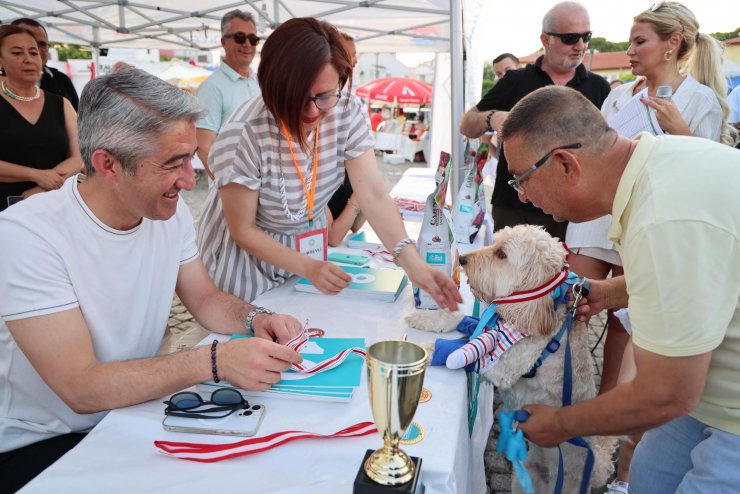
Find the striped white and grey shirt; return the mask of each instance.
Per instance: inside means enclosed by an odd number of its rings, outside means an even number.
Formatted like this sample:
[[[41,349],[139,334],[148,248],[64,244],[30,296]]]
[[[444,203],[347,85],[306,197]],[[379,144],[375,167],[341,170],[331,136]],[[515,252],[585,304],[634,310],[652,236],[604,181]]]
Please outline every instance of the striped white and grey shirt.
[[[251,255],[239,247],[231,236],[224,217],[218,188],[234,182],[259,192],[256,224],[276,240],[284,245],[295,248],[295,235],[312,229],[326,227],[325,206],[344,179],[344,162],[359,156],[373,145],[369,123],[361,101],[352,95],[349,101],[343,100],[321,121],[319,134],[317,180],[314,203],[314,221],[309,229],[308,212],[298,221],[289,218],[284,209],[280,189],[280,176],[284,177],[286,199],[290,212],[295,215],[306,203],[306,195],[292,160],[286,139],[281,135],[279,125],[260,97],[253,98],[238,107],[223,126],[210,152],[209,165],[215,176],[215,187],[211,188],[205,201],[198,233],[201,256],[211,276],[220,288],[249,302],[260,294],[285,282],[292,274]],[[311,133],[308,154],[303,153],[299,146],[293,141],[293,150],[304,178],[309,181],[312,172],[314,141]]]

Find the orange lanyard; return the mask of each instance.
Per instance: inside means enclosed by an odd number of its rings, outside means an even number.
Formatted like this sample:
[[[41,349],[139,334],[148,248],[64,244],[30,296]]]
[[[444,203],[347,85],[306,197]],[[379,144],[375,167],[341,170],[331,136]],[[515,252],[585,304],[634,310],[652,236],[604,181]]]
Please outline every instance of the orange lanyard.
[[[293,150],[290,137],[283,123],[281,121],[281,129],[287,141],[289,149],[295,168],[303,186],[307,201],[307,207],[309,214],[309,221],[313,221],[313,208],[315,193],[317,173],[318,153],[319,131],[318,126],[316,129],[315,141],[313,157],[313,165],[311,187],[310,193],[307,187],[305,180],[298,164]]]

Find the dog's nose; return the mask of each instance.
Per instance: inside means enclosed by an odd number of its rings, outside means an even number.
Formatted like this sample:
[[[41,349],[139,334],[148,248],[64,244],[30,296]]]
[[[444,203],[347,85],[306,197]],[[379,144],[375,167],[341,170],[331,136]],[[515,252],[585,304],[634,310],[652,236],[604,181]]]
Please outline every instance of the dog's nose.
[[[461,266],[465,266],[467,264],[467,260],[466,256],[462,255],[460,256],[459,257],[459,263]]]

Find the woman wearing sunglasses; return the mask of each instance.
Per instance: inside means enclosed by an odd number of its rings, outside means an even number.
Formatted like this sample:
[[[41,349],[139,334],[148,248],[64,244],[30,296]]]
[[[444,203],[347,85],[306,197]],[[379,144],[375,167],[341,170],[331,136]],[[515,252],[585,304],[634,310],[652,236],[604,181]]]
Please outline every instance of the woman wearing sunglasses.
[[[640,101],[654,112],[658,123],[664,133],[676,135],[690,135],[730,143],[728,120],[729,108],[725,100],[726,86],[721,67],[722,46],[711,36],[699,32],[699,24],[691,11],[679,2],[658,2],[653,7],[636,16],[630,33],[630,45],[627,51],[636,80],[618,87],[611,92],[602,106],[602,112],[611,124],[620,118],[619,112]],[[608,237],[611,215],[590,222],[569,224],[565,241],[574,252],[570,257],[571,268],[580,275],[595,279],[602,279],[623,274],[621,259]],[[599,393],[611,390],[619,380],[631,380],[634,366],[629,335],[617,318],[610,314],[604,353],[604,369]],[[630,459],[635,445],[624,441],[621,445],[617,482],[611,485],[610,494],[626,493]],[[671,99],[662,99],[655,96],[659,86],[671,86]]]
[[[217,285],[245,300],[251,300],[259,294],[283,283],[294,273],[307,278],[323,293],[335,294],[347,287],[350,277],[342,269],[324,260],[327,241],[325,206],[344,179],[345,167],[353,188],[356,202],[380,237],[415,284],[431,295],[441,307],[454,308],[461,298],[452,280],[423,262],[407,236],[397,209],[386,190],[376,165],[368,121],[360,101],[341,92],[352,76],[352,61],[339,31],[328,23],[311,18],[295,18],[284,23],[271,34],[264,44],[258,74],[262,97],[248,101],[237,109],[222,128],[210,155],[215,184],[206,199],[200,225],[199,240],[202,257]]]

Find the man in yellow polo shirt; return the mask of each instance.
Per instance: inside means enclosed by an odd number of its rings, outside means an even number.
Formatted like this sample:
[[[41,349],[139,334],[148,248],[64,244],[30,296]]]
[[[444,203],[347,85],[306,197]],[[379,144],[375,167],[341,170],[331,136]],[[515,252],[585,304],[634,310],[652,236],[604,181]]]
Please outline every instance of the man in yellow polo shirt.
[[[728,493],[740,490],[740,319],[740,166],[740,151],[699,137],[641,135],[635,140],[618,135],[589,101],[572,89],[552,86],[533,92],[514,107],[502,128],[511,181],[521,201],[528,201],[557,218],[583,222],[609,213],[613,215],[610,234],[624,261],[625,276],[593,283],[588,301],[579,312],[597,313],[605,308],[630,307],[637,372],[635,378],[589,401],[558,409],[539,405],[524,406],[531,416],[521,427],[529,439],[546,448],[576,436],[632,434],[647,431],[635,452],[630,473],[630,493]]]

